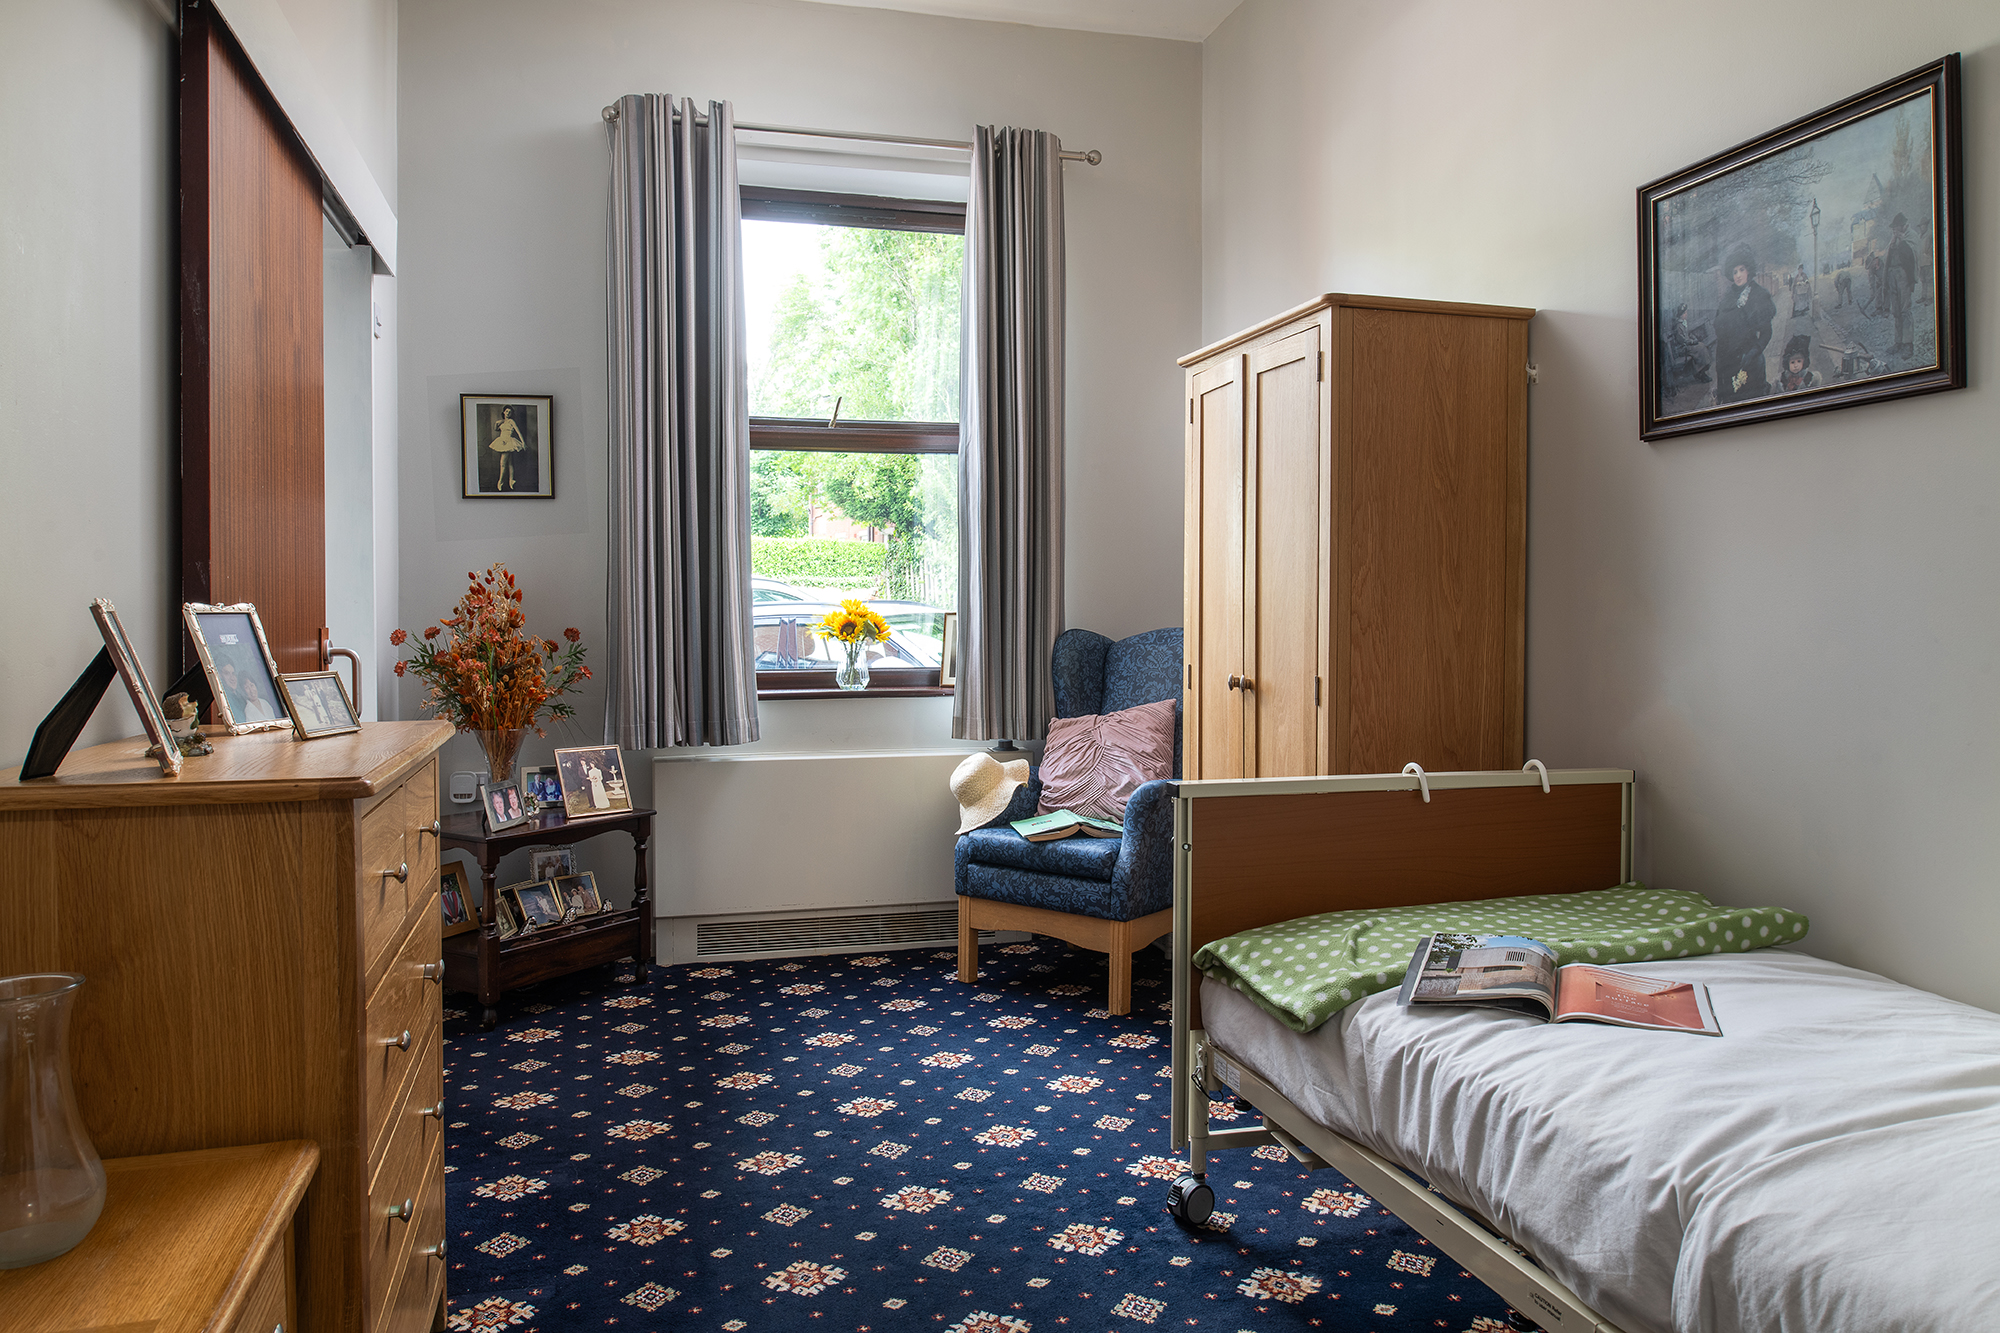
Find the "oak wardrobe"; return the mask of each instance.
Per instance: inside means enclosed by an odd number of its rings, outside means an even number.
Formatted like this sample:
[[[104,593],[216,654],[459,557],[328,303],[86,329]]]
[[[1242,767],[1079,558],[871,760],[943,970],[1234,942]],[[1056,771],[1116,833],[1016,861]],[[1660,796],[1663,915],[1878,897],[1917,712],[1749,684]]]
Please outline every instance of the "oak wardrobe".
[[[1186,371],[1184,773],[1203,779],[1401,771],[1412,760],[1430,771],[1519,767],[1523,751],[1528,309],[1334,294],[1304,304],[1180,359]]]

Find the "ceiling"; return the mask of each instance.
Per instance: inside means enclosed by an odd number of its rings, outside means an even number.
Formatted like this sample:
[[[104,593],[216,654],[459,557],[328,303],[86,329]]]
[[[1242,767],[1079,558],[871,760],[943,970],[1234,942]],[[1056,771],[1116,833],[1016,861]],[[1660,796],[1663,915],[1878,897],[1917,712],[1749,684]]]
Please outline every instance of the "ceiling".
[[[1055,28],[1134,35],[1198,42],[1205,40],[1242,0],[813,0],[817,3],[830,3]]]

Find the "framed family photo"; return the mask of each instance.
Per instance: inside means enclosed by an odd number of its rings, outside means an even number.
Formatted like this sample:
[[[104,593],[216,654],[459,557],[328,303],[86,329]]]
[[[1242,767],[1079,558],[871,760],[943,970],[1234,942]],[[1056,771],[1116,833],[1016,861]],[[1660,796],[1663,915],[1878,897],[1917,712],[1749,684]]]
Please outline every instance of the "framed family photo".
[[[1955,53],[1645,186],[1638,191],[1641,435],[1649,440],[1966,386],[1959,56]]]
[[[254,603],[214,604],[187,603],[183,605],[183,620],[213,695],[213,720],[234,735],[295,726],[278,692],[278,672]]]
[[[479,924],[477,912],[473,908],[465,873],[461,865],[454,863],[441,867],[439,874],[441,925],[442,935],[447,937],[475,930]]]
[[[361,726],[338,673],[328,670],[316,672],[283,674],[278,675],[278,691],[299,740],[305,740],[360,731]]]
[[[512,780],[493,784],[480,784],[479,797],[484,817],[489,831],[495,832],[525,824],[531,817],[525,810],[518,785]]]
[[[573,819],[631,811],[633,807],[619,749],[615,746],[557,748],[554,752],[566,817]]]
[[[462,394],[461,399],[462,491],[464,498],[551,498],[555,495],[552,462],[553,400],[551,396]]]

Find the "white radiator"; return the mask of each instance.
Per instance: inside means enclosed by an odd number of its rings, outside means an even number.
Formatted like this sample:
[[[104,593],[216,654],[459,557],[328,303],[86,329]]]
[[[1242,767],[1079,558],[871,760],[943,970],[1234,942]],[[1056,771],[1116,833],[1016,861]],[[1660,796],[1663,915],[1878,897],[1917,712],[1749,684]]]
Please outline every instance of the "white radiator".
[[[652,849],[659,957],[665,963],[947,945],[956,943],[953,853],[959,814],[948,780],[967,749],[881,752],[797,753],[704,751],[660,756],[654,763],[655,834]]]

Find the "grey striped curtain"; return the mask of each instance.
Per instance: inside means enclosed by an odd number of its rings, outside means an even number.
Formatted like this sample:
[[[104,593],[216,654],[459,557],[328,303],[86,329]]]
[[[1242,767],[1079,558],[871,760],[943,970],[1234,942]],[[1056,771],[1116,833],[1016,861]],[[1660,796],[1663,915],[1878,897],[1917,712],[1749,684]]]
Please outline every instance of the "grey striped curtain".
[[[960,457],[959,675],[953,714],[953,736],[968,739],[1040,739],[1055,708],[1050,671],[1053,641],[1064,625],[1064,237],[1061,144],[1048,132],[982,126],[976,129],[966,227]]]
[[[647,95],[622,97],[610,127],[611,167],[607,278],[610,446],[607,742],[638,749],[746,743],[758,739],[753,635],[749,605],[750,555],[748,404],[740,245],[740,216],[732,108],[711,102],[702,126],[693,101]]]

